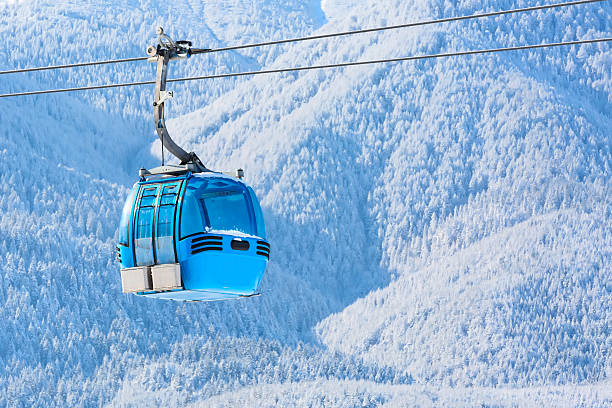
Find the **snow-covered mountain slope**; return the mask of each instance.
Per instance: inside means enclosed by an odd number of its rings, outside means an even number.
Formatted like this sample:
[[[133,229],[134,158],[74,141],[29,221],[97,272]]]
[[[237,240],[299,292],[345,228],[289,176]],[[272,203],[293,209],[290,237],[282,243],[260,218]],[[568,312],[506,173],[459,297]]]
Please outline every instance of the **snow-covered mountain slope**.
[[[612,62],[609,44],[557,49],[177,85],[168,125],[176,139],[217,169],[243,168],[262,201],[273,251],[260,298],[245,301],[182,305],[122,295],[113,254],[115,228],[124,195],[138,167],[153,165],[159,150],[150,125],[151,88],[139,88],[0,101],[0,134],[0,306],[0,405],[243,405],[401,406],[410,405],[528,405],[604,406],[609,403],[610,329],[612,118]],[[8,47],[0,52],[6,68],[141,55],[157,24],[199,46],[219,46],[532,5],[525,1],[484,2],[400,1],[265,1],[255,7],[247,1],[181,1],[163,6],[147,1],[57,3],[30,0],[0,5],[0,31]],[[607,36],[612,32],[612,7],[608,2],[565,9],[201,57],[172,65],[172,76],[278,67]],[[2,77],[0,92],[152,78],[152,66],[122,65]],[[508,389],[465,388],[473,386],[502,386]]]
[[[341,313],[325,320],[318,326],[324,343],[334,349],[405,370],[424,382],[440,381],[452,385],[462,384],[473,385],[577,383],[602,380],[610,375],[609,357],[602,347],[610,341],[610,317],[611,303],[609,281],[612,271],[611,258],[612,236],[605,214],[612,209],[609,205],[587,212],[564,210],[529,219],[418,270],[403,276],[388,287],[370,294]]]

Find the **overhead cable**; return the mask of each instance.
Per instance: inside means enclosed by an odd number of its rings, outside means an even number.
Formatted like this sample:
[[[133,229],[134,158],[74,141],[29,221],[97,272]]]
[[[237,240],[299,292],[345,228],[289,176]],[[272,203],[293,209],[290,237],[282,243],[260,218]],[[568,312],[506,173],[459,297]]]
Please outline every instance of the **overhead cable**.
[[[227,47],[208,50],[198,51],[194,53],[206,53],[235,50],[274,45],[330,38],[335,37],[391,30],[443,23],[497,16],[534,11],[565,7],[600,2],[609,0],[582,0],[576,1],[537,6],[508,10],[469,15],[430,20],[382,27],[334,33],[288,39]]]
[[[359,34],[376,32],[444,23],[519,13],[550,9],[607,1],[609,0],[580,0],[574,1],[500,11],[446,18],[429,20],[404,24],[358,30],[333,33],[287,39],[218,48],[210,49],[191,49],[191,54],[204,54],[236,50],[267,46],[307,41]],[[41,67],[26,68],[0,71],[0,75],[70,68],[101,65],[141,61],[147,60],[149,57],[135,57],[130,58],[96,61]]]
[[[166,82],[181,82],[212,79],[226,78],[278,73],[295,72],[312,70],[387,63],[433,59],[451,57],[493,53],[511,51],[548,48],[564,46],[611,42],[612,37],[604,38],[563,42],[519,46],[478,50],[473,50],[434,54],[421,55],[404,57],[341,63],[309,66],[284,68],[265,70],[200,76],[170,79]],[[135,86],[150,85],[155,84],[155,81],[142,81],[137,82],[99,85],[80,87],[57,89],[23,92],[6,94],[0,94],[0,98],[57,93]]]
[[[115,59],[111,60],[97,61],[78,63],[59,65],[18,69],[10,70],[0,71],[0,75],[17,73],[21,73],[41,71],[50,70],[70,68],[101,65],[120,63],[140,61],[146,60],[149,57],[135,57],[133,58]]]

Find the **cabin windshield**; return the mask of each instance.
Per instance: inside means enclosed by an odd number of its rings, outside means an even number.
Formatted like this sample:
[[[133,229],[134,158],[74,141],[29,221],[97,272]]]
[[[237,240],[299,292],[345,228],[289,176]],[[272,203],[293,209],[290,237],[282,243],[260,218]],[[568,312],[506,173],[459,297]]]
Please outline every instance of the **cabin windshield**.
[[[257,235],[257,231],[252,206],[248,192],[243,185],[232,180],[221,178],[201,178],[193,177],[186,188],[181,212],[181,238],[195,233],[209,231],[237,231],[251,235]]]

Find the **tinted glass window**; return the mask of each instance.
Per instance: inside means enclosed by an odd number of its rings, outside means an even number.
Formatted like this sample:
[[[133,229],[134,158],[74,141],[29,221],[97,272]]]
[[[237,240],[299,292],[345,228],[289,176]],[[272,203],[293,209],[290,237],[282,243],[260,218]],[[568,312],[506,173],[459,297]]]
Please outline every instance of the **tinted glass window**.
[[[164,186],[163,193],[164,194],[176,194],[177,192],[178,184],[170,184],[172,185],[168,185]]]
[[[136,262],[138,266],[147,265],[152,265],[154,262],[152,250],[152,243],[151,239],[152,235],[152,224],[154,211],[154,207],[141,207],[138,211],[138,215],[136,227],[135,247],[136,257]]]
[[[127,198],[123,208],[121,218],[119,230],[119,242],[124,245],[128,245],[129,229],[129,225],[131,217],[131,214],[134,203],[135,196],[138,189],[137,184],[131,191]]]
[[[201,192],[202,184],[198,179],[191,179],[185,190],[181,211],[181,222],[180,229],[181,237],[187,236],[196,233],[205,231],[206,227],[206,223],[203,212],[198,199],[197,196]]]
[[[251,202],[253,203],[253,207],[256,220],[257,234],[259,237],[266,239],[266,232],[263,214],[258,200],[252,188],[248,187],[248,190],[251,196]]]
[[[239,231],[250,234],[254,233],[251,221],[244,191],[224,191],[226,192],[208,193],[203,194],[201,199],[207,214],[208,222],[208,226],[213,230]]]
[[[229,179],[215,178],[200,178],[194,177],[190,181],[185,191],[181,216],[181,237],[195,233],[213,230],[238,231],[248,234],[256,235],[256,226],[247,190],[242,184]]]
[[[175,206],[160,206],[159,211],[157,229],[157,237],[172,236],[173,234],[174,208]]]
[[[143,196],[141,200],[141,205],[142,207],[147,206],[154,206],[156,198],[155,196]]]
[[[154,208],[152,207],[144,207],[139,209],[138,213],[137,233],[136,238],[148,238],[152,236],[152,219]]]

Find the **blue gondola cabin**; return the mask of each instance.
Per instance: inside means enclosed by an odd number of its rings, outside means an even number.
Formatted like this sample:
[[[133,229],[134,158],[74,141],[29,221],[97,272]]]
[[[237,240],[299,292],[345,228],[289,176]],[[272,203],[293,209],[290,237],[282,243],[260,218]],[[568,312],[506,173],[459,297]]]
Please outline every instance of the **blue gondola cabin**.
[[[173,174],[160,174],[142,178],[133,188],[126,201],[121,218],[117,254],[120,263],[123,291],[149,297],[187,301],[218,300],[252,296],[256,294],[270,255],[270,246],[267,241],[263,215],[257,198],[252,189],[239,179],[214,172],[195,173],[178,171]]]

